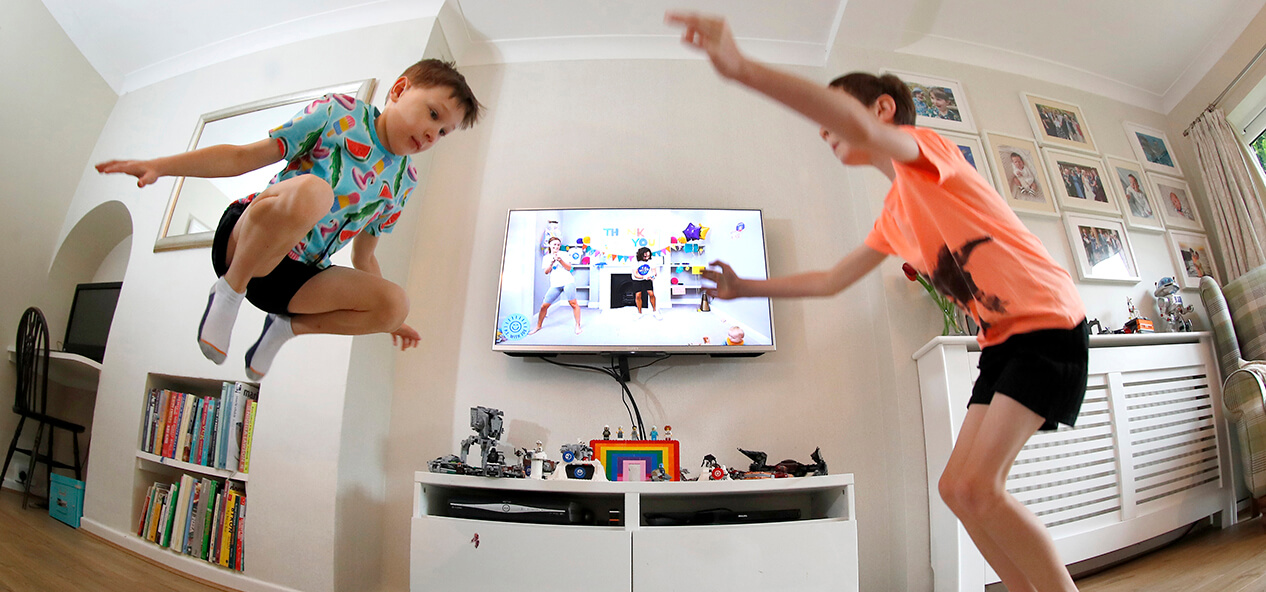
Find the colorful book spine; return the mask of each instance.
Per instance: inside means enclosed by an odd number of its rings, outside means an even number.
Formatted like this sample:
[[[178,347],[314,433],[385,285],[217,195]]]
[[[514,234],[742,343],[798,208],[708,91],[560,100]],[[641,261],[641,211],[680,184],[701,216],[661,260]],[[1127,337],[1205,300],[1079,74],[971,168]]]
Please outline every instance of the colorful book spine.
[[[251,451],[257,404],[256,401],[247,399],[245,410],[243,437],[241,447],[241,458],[239,472],[248,473],[250,469]]]
[[[229,450],[229,443],[231,438],[226,435],[231,433],[231,429],[233,416],[231,415],[234,383],[226,381],[222,383],[221,395],[218,408],[216,437],[215,444],[215,457],[213,466],[220,469],[225,469],[230,466],[227,462]]]
[[[237,514],[237,522],[235,528],[235,557],[234,568],[239,572],[244,570],[244,527],[246,515],[247,503],[247,497],[244,492],[239,499],[239,504]]]
[[[149,511],[155,489],[152,485],[148,488],[143,507],[142,516],[137,528],[137,537],[144,537],[149,516]]]
[[[164,446],[161,455],[168,458],[174,458],[176,448],[179,438],[180,417],[183,409],[183,399],[184,395],[181,393],[172,392],[169,397],[169,410],[164,433]]]
[[[157,410],[158,389],[150,389],[146,397],[145,411],[142,423],[142,431],[140,444],[139,446],[142,451],[149,452],[153,428],[153,417]]]
[[[189,462],[190,443],[193,433],[195,402],[197,398],[194,395],[186,394],[183,401],[183,409],[181,422],[179,425],[179,438],[174,459],[184,462]]]
[[[216,436],[216,432],[218,405],[218,400],[209,397],[204,400],[205,410],[202,432],[201,445],[199,459],[199,464],[206,466],[213,466],[214,440]]]
[[[190,480],[191,485],[188,500],[188,510],[183,529],[179,551],[185,554],[191,554],[194,527],[195,527],[198,515],[198,504],[202,487],[201,481],[191,477]]]
[[[210,493],[203,519],[203,529],[201,533],[200,550],[198,558],[205,560],[209,557],[211,538],[215,524],[214,518],[219,502],[220,495],[218,491],[218,482],[214,480],[210,480]]]
[[[177,510],[179,506],[179,499],[180,487],[179,483],[173,483],[168,497],[161,527],[161,536],[158,544],[164,547],[170,547]]]
[[[234,530],[233,526],[235,519],[238,493],[234,490],[229,490],[227,493],[222,521],[222,525],[219,532],[221,538],[218,553],[218,564],[224,567],[229,567],[231,564],[231,551],[233,547],[234,535]]]
[[[164,389],[161,394],[160,409],[160,415],[158,420],[154,444],[151,449],[151,453],[161,456],[165,455],[165,450],[168,436],[166,428],[170,418],[172,401],[172,392],[168,390]]]

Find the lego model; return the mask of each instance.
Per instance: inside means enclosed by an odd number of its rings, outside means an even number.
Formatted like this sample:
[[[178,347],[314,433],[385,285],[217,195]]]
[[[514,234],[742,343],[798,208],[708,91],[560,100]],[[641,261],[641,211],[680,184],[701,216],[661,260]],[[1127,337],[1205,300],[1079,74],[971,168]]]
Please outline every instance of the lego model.
[[[718,462],[714,455],[708,454],[703,458],[701,465],[703,469],[703,475],[698,479],[703,480],[726,480],[731,479],[730,474],[726,467]]]
[[[486,407],[478,406],[471,408],[471,427],[477,434],[462,441],[461,455],[446,455],[429,462],[430,472],[497,477],[524,478],[526,473],[520,464],[506,464],[506,456],[498,449],[499,439],[503,433],[503,411]],[[471,444],[478,444],[480,448],[480,464],[474,467],[466,462]]]
[[[1191,305],[1184,306],[1183,298],[1178,293],[1180,288],[1172,277],[1163,277],[1157,282],[1154,294],[1157,309],[1161,317],[1168,325],[1171,332],[1188,332],[1192,330],[1192,322],[1186,316],[1192,314],[1195,308]]]
[[[806,464],[793,460],[784,460],[772,466],[766,464],[767,457],[766,453],[758,451],[751,451],[740,448],[738,450],[753,461],[746,472],[731,470],[731,473],[738,473],[742,476],[734,478],[754,478],[777,477],[802,477],[811,473],[816,476],[821,475],[827,475],[827,466],[820,454],[820,448],[816,448],[811,455],[814,464]]]
[[[592,460],[594,456],[594,452],[592,448],[581,440],[574,444],[565,444],[560,447],[560,453],[564,462],[571,462],[575,460],[579,460],[583,461]]]

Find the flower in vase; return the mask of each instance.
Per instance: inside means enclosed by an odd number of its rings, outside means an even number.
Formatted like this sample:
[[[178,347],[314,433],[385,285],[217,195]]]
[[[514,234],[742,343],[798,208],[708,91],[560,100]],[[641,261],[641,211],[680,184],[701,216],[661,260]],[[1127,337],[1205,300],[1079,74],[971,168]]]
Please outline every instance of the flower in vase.
[[[920,274],[908,263],[903,263],[902,269],[908,279],[919,283],[927,292],[942,313],[944,325],[942,335],[963,335],[967,332],[962,328],[958,320],[957,305],[950,299],[936,291],[924,276]]]

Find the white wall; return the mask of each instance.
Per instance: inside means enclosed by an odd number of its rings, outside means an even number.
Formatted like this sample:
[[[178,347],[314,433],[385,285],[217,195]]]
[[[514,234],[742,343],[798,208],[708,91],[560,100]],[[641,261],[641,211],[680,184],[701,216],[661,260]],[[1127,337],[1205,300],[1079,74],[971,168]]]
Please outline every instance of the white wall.
[[[5,145],[0,150],[0,195],[9,214],[0,221],[0,232],[10,250],[0,266],[0,344],[12,345],[21,313],[29,306],[40,306],[49,318],[52,345],[61,340],[73,291],[49,292],[45,286],[58,244],[54,241],[92,147],[117,97],[78,51],[39,0],[14,0],[0,4],[0,56],[0,78],[6,81],[6,92],[0,94],[0,111],[5,112]],[[17,425],[17,415],[8,411],[12,404],[6,402],[0,417],[0,442],[7,446]],[[0,364],[0,397],[11,402],[15,379],[13,364]],[[28,460],[18,455],[8,473],[15,479]],[[27,428],[22,441],[29,447],[35,429]],[[94,270],[88,269],[76,281],[89,281]]]

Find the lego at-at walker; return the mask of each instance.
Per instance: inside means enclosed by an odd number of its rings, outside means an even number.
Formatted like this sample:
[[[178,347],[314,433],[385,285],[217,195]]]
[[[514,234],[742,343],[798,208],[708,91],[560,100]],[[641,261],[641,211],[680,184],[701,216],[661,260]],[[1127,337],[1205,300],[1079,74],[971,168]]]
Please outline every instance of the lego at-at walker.
[[[447,455],[429,462],[431,472],[451,473],[495,477],[524,477],[523,468],[516,464],[506,466],[506,455],[498,449],[499,441],[504,432],[503,411],[480,406],[470,408],[471,417],[470,425],[475,434],[462,441],[460,457],[455,455]],[[480,450],[481,462],[477,467],[466,463],[471,444],[477,444]]]

